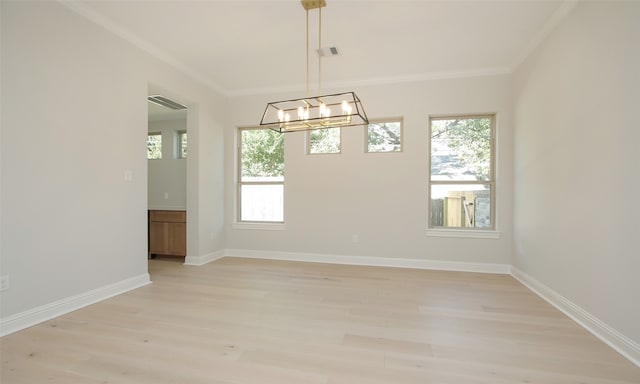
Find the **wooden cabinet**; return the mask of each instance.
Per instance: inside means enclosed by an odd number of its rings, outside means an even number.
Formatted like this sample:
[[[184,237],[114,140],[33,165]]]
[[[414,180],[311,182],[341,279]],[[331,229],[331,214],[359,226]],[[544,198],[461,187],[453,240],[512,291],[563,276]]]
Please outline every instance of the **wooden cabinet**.
[[[186,256],[186,211],[154,210],[149,210],[149,255],[163,255]]]

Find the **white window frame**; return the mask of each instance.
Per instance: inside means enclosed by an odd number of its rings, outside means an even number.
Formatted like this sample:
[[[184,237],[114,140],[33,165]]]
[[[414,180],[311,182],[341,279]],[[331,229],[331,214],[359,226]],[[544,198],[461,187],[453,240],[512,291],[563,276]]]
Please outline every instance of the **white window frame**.
[[[244,131],[266,129],[263,127],[237,127],[236,144],[236,180],[236,217],[232,226],[233,229],[281,230],[285,230],[284,219],[284,205],[285,203],[283,195],[283,221],[252,221],[242,220],[242,185],[282,185],[283,193],[284,195],[284,186],[285,180],[283,175],[283,181],[263,181],[259,182],[247,181],[242,181],[242,132]]]
[[[364,126],[364,133],[365,137],[364,144],[364,149],[365,153],[375,153],[379,154],[398,153],[403,152],[404,148],[404,122],[402,117],[397,117],[393,118],[378,119],[370,120],[369,124]],[[400,123],[400,146],[399,150],[389,151],[369,151],[369,125],[372,124],[383,124],[386,123]]]
[[[482,113],[479,114],[430,115],[428,120],[429,156],[428,163],[429,177],[428,175],[427,202],[427,228],[426,232],[427,236],[446,237],[492,238],[499,238],[500,232],[497,230],[498,226],[496,214],[497,201],[496,196],[496,151],[497,113]],[[455,180],[455,181],[432,180],[431,168],[432,150],[432,121],[437,120],[466,119],[478,119],[480,118],[489,118],[491,122],[490,147],[490,175],[488,180],[468,181]],[[432,226],[431,221],[431,194],[432,186],[437,185],[462,185],[460,184],[477,185],[490,185],[490,209],[491,227],[487,228],[451,227],[446,227]]]

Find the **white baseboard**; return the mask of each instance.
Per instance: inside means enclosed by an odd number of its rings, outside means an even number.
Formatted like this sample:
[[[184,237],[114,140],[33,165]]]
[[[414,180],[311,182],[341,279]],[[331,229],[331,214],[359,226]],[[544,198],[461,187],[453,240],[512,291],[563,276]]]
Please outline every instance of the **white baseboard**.
[[[545,300],[569,317],[575,321],[598,338],[639,367],[640,367],[640,345],[622,334],[571,301],[527,274],[512,266],[511,271],[512,276]]]
[[[138,276],[134,277],[80,294],[63,299],[38,307],[13,315],[0,319],[0,336],[4,336],[18,331],[87,306],[151,283],[150,276],[147,272]]]
[[[417,259],[389,258],[362,256],[336,255],[271,251],[265,251],[238,249],[226,249],[224,255],[231,257],[257,258],[264,259],[309,262],[353,265],[376,266],[419,269],[455,271],[506,274],[510,274],[510,265],[506,264],[477,263],[446,261]]]
[[[225,256],[225,251],[219,251],[200,256],[186,256],[185,259],[184,265],[197,266],[201,266],[208,263],[219,259]]]

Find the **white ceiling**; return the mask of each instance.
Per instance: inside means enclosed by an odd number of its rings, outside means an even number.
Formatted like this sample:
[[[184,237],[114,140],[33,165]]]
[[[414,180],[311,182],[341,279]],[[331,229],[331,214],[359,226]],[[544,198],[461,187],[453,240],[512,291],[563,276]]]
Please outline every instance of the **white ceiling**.
[[[322,85],[351,85],[492,73],[509,73],[550,28],[570,2],[561,0],[472,0],[424,1],[328,0],[322,12],[322,47],[337,46],[341,56],[322,59]],[[298,0],[174,1],[143,0],[129,1],[83,1],[66,2],[75,10],[186,72],[211,87],[230,95],[305,89],[305,12]],[[310,11],[312,49],[317,46],[317,11]],[[310,74],[313,87],[318,76],[316,56],[312,55]]]

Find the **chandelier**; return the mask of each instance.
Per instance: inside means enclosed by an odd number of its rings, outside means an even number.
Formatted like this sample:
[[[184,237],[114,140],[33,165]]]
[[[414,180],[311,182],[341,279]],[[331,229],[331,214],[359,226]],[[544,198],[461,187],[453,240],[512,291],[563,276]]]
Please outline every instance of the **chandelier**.
[[[282,133],[300,131],[329,128],[365,125],[369,122],[360,100],[353,91],[340,93],[315,96],[309,96],[309,10],[318,9],[318,51],[319,55],[318,64],[318,93],[321,94],[321,66],[322,56],[321,52],[322,8],[326,6],[325,0],[301,0],[302,5],[306,12],[306,97],[301,98],[267,103],[260,125]]]

